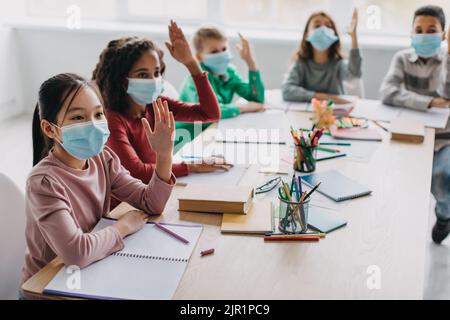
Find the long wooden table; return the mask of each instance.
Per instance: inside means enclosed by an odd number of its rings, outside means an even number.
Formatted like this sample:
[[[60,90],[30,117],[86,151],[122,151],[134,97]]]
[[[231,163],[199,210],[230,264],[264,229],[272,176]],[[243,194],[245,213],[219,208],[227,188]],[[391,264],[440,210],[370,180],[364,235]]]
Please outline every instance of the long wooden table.
[[[427,129],[425,143],[417,145],[393,142],[387,133],[383,132],[384,139],[368,162],[355,162],[344,158],[319,163],[318,172],[333,168],[374,190],[372,196],[351,201],[344,209],[336,213],[348,220],[348,226],[330,234],[318,243],[266,243],[259,236],[220,235],[221,215],[179,213],[177,197],[184,187],[176,186],[164,213],[158,220],[169,223],[199,223],[204,225],[204,230],[173,299],[421,299],[423,293],[426,239],[429,235],[427,231],[434,139],[434,129]],[[45,298],[42,292],[47,284],[62,266],[61,260],[56,259],[23,285],[23,289],[29,297]],[[268,180],[267,176],[261,174],[251,166],[240,183],[256,185]],[[287,113],[289,121],[297,127],[310,126],[309,113]],[[125,203],[111,213],[115,218],[130,209]],[[201,258],[200,251],[215,247],[215,255]],[[276,200],[276,191],[259,198]],[[209,135],[207,130],[192,143],[197,143]],[[208,138],[202,144],[215,143]]]

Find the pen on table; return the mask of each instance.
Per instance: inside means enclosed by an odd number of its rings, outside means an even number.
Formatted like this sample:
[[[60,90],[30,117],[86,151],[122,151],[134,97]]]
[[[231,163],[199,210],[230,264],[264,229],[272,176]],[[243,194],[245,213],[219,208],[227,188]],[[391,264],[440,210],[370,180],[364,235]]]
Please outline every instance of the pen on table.
[[[389,130],[380,124],[378,121],[372,120],[373,123],[382,129],[386,132],[389,132]]]
[[[317,162],[329,160],[345,157],[348,155],[345,154],[338,154],[340,155],[330,156],[332,157],[321,158],[316,160]]]
[[[170,235],[176,239],[186,244],[189,244],[190,242],[184,238],[172,231],[166,228],[160,224],[159,223],[155,223],[155,226],[166,233]]]

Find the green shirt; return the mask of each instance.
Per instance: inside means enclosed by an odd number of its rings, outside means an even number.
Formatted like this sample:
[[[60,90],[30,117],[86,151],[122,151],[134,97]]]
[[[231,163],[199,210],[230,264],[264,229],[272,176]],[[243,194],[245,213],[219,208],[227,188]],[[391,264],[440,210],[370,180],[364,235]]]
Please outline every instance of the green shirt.
[[[261,79],[261,75],[259,71],[249,71],[249,81],[244,81],[234,66],[229,66],[225,75],[216,75],[209,71],[207,67],[202,64],[202,69],[209,72],[208,77],[213,89],[217,96],[222,112],[222,119],[226,119],[238,116],[240,112],[238,107],[232,103],[235,94],[249,101],[264,103],[264,96],[265,90],[264,85]],[[185,81],[180,94],[180,100],[186,102],[198,102],[198,97],[195,85],[190,75]]]
[[[248,82],[243,80],[234,66],[229,66],[225,75],[217,75],[212,73],[205,65],[201,64],[202,69],[208,72],[208,78],[215,93],[216,93],[220,107],[221,107],[222,119],[227,119],[239,116],[240,112],[238,107],[232,103],[235,94],[249,101],[261,103],[264,103],[265,89],[259,71],[249,71],[249,78]],[[197,91],[193,80],[190,75],[184,82],[180,95],[180,100],[186,102],[199,103]],[[175,128],[189,130],[192,139],[195,138],[194,133],[194,124],[191,123],[177,122]],[[207,128],[210,124],[204,124],[203,129]]]

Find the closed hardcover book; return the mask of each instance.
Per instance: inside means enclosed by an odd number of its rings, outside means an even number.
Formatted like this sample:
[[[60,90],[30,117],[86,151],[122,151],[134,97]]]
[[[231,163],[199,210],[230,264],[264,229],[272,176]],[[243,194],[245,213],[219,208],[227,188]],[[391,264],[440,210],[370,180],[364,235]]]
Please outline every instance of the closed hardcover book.
[[[212,213],[247,214],[251,206],[254,196],[254,189],[250,186],[235,186],[201,185],[188,185],[179,198],[179,211],[187,212]]]
[[[269,201],[265,201],[263,202],[254,202],[250,209],[246,215],[239,215],[227,213],[223,215],[221,230],[222,233],[237,234],[259,234],[263,235],[273,231],[273,204]]]
[[[405,120],[400,118],[391,122],[391,127],[390,129],[392,140],[408,142],[413,143],[423,143],[425,138],[425,127],[423,123],[419,121]]]

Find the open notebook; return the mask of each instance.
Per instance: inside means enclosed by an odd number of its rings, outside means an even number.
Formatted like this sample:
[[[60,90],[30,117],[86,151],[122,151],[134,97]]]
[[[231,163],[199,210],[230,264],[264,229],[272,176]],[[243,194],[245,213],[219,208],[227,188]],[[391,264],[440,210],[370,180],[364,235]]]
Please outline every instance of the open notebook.
[[[44,290],[45,294],[97,299],[165,300],[172,299],[202,231],[203,227],[199,225],[163,225],[169,229],[191,242],[186,244],[172,237],[158,228],[153,224],[149,223],[139,232],[124,239],[125,246],[123,250],[112,255],[85,268],[80,271],[80,283],[79,289],[74,289],[69,285],[74,273],[66,267],[62,268]],[[101,230],[111,225],[116,221],[106,219],[102,219],[93,231]]]

